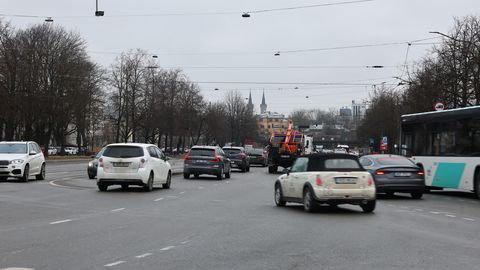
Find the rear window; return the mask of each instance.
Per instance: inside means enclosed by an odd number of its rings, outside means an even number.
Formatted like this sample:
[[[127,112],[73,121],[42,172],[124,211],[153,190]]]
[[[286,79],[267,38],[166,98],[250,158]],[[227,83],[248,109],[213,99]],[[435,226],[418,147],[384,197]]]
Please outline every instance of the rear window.
[[[240,154],[241,152],[241,150],[239,149],[223,149],[226,154],[228,155],[235,154],[233,155],[237,154]]]
[[[135,146],[109,146],[104,150],[103,155],[103,156],[116,158],[127,158],[140,157],[144,156],[143,148]]]
[[[317,171],[340,170],[345,170],[362,171],[364,170],[356,159],[346,158],[326,158],[328,159],[320,158],[310,158],[308,165],[308,171]]]
[[[328,159],[326,160],[325,161],[325,168],[328,169],[359,169],[361,168],[359,163],[355,160],[351,159]]]
[[[257,156],[259,156],[263,155],[263,149],[252,149],[250,150],[246,150],[247,154]]]
[[[377,158],[376,160],[378,164],[385,165],[399,165],[410,166],[415,164],[409,160],[409,159],[401,157],[386,157],[382,158]]]
[[[195,149],[191,149],[189,155],[192,156],[202,156],[213,157],[215,152],[213,149],[207,149],[197,148]]]

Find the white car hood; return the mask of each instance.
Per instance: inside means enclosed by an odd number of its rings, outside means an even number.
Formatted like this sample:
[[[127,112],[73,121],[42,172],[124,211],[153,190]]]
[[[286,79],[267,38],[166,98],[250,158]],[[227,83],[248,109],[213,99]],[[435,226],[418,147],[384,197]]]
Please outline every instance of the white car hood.
[[[26,154],[10,154],[0,153],[0,160],[8,160],[21,159],[25,159],[29,156]]]

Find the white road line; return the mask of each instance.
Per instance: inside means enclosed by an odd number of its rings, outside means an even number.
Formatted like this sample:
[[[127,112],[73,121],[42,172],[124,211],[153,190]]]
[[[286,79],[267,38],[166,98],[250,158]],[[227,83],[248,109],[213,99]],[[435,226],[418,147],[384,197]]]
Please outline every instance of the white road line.
[[[165,198],[158,198],[153,201],[157,202],[163,200]]]
[[[199,186],[198,189],[204,189],[204,187],[203,186]]]
[[[438,212],[430,211],[430,213],[438,215],[439,214],[441,213]]]
[[[471,221],[475,221],[475,219],[469,218],[463,218],[464,220]]]
[[[72,221],[71,219],[65,219],[67,220],[63,220],[52,222],[49,224],[52,225],[64,223]]]
[[[445,216],[453,218],[457,217],[454,215],[446,214]]]
[[[190,242],[190,240],[186,240],[188,241],[182,241],[181,243],[182,245],[186,244]]]
[[[140,255],[134,257],[138,258],[143,258],[153,255],[152,253],[147,253],[143,254]]]
[[[227,184],[231,183],[229,182],[231,181],[226,181]]]
[[[159,250],[161,251],[165,251],[175,248],[175,246],[169,246],[165,247]]]
[[[110,267],[125,263],[127,261],[117,261],[109,264],[103,265],[106,267]]]
[[[178,194],[184,194],[186,192],[184,191],[183,191]]]
[[[127,208],[117,208],[119,209],[114,209],[110,211],[112,212],[116,212],[125,210]]]

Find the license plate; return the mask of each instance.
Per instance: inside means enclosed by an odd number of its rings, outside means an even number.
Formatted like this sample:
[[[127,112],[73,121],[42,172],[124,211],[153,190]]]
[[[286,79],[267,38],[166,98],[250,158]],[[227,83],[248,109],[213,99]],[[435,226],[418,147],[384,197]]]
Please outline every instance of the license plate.
[[[231,163],[231,167],[237,167],[237,164],[233,163]]]
[[[281,155],[281,158],[290,158],[290,156],[288,155]]]
[[[358,179],[355,178],[335,178],[335,183],[338,184],[356,184],[356,180]]]
[[[411,173],[409,172],[395,172],[394,175],[396,177],[410,177],[411,175]]]
[[[113,165],[115,167],[128,167],[130,163],[126,162],[114,162]]]
[[[197,160],[196,163],[205,163],[208,161],[204,160]]]

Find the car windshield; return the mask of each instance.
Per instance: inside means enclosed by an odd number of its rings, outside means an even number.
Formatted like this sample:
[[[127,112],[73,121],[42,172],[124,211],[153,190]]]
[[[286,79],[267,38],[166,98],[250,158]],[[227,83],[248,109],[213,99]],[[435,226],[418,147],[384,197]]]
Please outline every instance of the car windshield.
[[[377,158],[375,159],[378,164],[383,165],[391,165],[410,166],[415,164],[408,159],[403,157],[394,156],[396,157],[387,157]]]
[[[214,149],[209,149],[197,148],[195,149],[191,149],[189,155],[192,156],[202,156],[213,157],[215,152]]]
[[[108,146],[103,153],[103,156],[117,158],[127,158],[140,157],[144,155],[143,149],[141,147],[135,146]]]
[[[21,143],[16,144],[12,143],[13,144],[0,144],[0,153],[4,153],[11,154],[11,153],[20,154],[27,153],[27,148],[26,144],[19,144]]]
[[[225,148],[227,149],[223,149],[226,154],[229,155],[237,155],[241,153],[241,150],[239,149],[229,148]]]
[[[105,148],[104,148],[100,150],[95,157],[97,159],[101,157],[99,156],[103,156],[102,155],[105,150]]]

